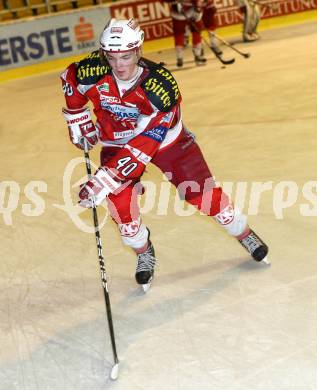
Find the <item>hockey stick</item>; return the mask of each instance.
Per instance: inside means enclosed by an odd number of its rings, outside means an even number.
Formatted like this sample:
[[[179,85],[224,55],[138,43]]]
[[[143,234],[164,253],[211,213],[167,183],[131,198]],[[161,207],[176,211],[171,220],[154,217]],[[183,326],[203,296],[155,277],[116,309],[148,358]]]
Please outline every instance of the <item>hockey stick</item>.
[[[181,4],[179,3],[181,7],[181,12],[190,26],[199,34],[200,34],[202,39],[205,44],[213,53],[220,62],[224,65],[229,65],[234,63],[235,62],[235,58],[234,58],[227,60],[223,59],[221,55],[211,46],[210,46],[208,42],[200,33],[200,32],[195,23],[196,22],[194,22],[188,18]]]
[[[215,38],[221,42],[226,46],[230,48],[245,58],[249,58],[250,57],[250,53],[245,53],[236,48],[231,44],[225,40],[223,39],[213,32],[210,32]]]
[[[209,48],[220,62],[224,65],[229,65],[234,63],[235,62],[235,58],[234,58],[227,60],[223,59],[221,54],[218,53],[216,49],[209,45],[208,41],[201,35],[201,37],[206,46],[209,47]],[[199,29],[195,30],[198,31],[198,30]]]
[[[107,278],[104,260],[103,254],[102,243],[99,230],[99,225],[97,211],[95,203],[93,203],[92,211],[95,231],[95,235],[98,255],[100,268],[101,278],[104,294],[106,310],[109,330],[111,342],[114,361],[114,364],[111,370],[110,377],[112,380],[116,380],[118,377],[119,362],[117,354],[113,324],[109,294],[107,282]],[[84,154],[87,173],[89,180],[91,177],[91,166],[87,143],[85,140],[85,145]]]

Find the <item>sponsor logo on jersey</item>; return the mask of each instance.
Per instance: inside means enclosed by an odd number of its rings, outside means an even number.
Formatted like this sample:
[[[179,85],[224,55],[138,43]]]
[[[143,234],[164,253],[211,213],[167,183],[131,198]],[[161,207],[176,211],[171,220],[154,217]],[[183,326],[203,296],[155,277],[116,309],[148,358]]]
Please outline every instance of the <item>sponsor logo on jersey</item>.
[[[167,81],[171,84],[172,88],[173,93],[174,91],[174,97],[176,101],[179,97],[179,91],[177,83],[172,74],[167,71],[163,69],[160,69],[156,71]]]
[[[162,102],[164,107],[170,107],[171,105],[171,100],[169,94],[170,93],[164,89],[162,82],[160,82],[155,78],[149,78],[145,84],[145,88],[146,90],[154,93],[155,95],[159,97]]]
[[[127,130],[129,131],[115,132],[113,133],[114,137],[114,139],[121,139],[133,136],[134,135],[134,131],[132,130]]]
[[[160,126],[146,131],[141,134],[145,136],[146,136],[160,143],[164,140],[165,137],[168,130],[166,127]]]
[[[161,101],[164,107],[165,108],[169,108],[173,102],[176,102],[179,96],[179,90],[176,82],[172,75],[167,71],[163,69],[158,69],[160,70],[155,71],[160,74],[160,79],[156,78],[157,77],[152,77],[147,80],[145,84],[145,89],[150,92],[156,95]],[[163,76],[163,81],[162,79]]]
[[[97,86],[97,90],[101,93],[102,92],[109,92],[109,85],[108,83],[104,83],[102,84],[101,84]]]
[[[100,98],[108,103],[116,103],[120,104],[121,103],[121,99],[117,97],[111,96],[107,96],[101,95]]]
[[[77,78],[80,80],[82,80],[86,78],[98,76],[101,76],[107,73],[109,67],[101,65],[103,66],[97,65],[98,66],[93,66],[88,63],[89,64],[81,65],[77,70]]]
[[[135,157],[139,156],[141,153],[141,151],[137,148],[133,147],[128,144],[124,146],[126,147],[125,148],[129,150],[133,155]]]
[[[128,144],[126,144],[125,147],[126,148],[130,151],[137,160],[141,162],[145,165],[147,164],[151,161],[151,157],[140,150],[131,146]]]
[[[119,119],[125,119],[136,120],[139,116],[139,110],[136,108],[128,107],[121,105],[115,104],[111,104],[111,105],[104,100],[102,100],[101,103],[101,107],[106,110],[112,113]]]
[[[146,165],[151,161],[151,157],[142,152],[141,153],[137,158],[137,160],[138,160],[144,164],[145,165]]]

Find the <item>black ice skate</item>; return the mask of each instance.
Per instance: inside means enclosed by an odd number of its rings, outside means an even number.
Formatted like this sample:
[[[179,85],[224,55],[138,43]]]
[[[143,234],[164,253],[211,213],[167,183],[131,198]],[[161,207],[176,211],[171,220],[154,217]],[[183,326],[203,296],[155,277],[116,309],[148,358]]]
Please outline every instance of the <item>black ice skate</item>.
[[[254,231],[250,229],[249,234],[245,237],[241,239],[239,239],[239,241],[244,248],[250,253],[254,260],[261,262],[261,261],[267,264],[271,264],[267,258],[268,250],[268,246],[256,235]]]
[[[201,66],[206,64],[207,59],[202,56],[197,56],[196,54],[194,58],[195,62],[195,63],[197,66]]]
[[[142,253],[137,256],[137,264],[135,277],[138,284],[140,284],[145,292],[147,292],[151,285],[151,282],[154,276],[154,269],[156,262],[154,247],[149,239],[148,243],[148,247],[146,251]]]
[[[183,59],[181,58],[177,58],[177,67],[182,67],[183,65]]]

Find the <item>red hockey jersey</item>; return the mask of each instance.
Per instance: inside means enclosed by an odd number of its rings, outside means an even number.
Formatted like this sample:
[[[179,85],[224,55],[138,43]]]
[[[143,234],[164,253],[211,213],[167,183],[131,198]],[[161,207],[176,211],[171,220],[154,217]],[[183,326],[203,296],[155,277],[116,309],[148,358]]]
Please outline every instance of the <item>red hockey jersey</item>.
[[[171,5],[171,15],[173,19],[179,20],[183,20],[190,19],[193,17],[194,13],[201,13],[202,9],[204,5],[204,0],[184,0],[177,2],[174,0],[161,0],[161,1],[170,3]]]
[[[96,126],[99,132],[99,140],[102,145],[122,148],[106,165],[110,168],[115,168],[130,173],[121,175],[120,179],[129,178],[137,179],[142,173],[147,163],[149,163],[158,150],[171,144],[178,136],[182,129],[180,106],[181,96],[176,81],[169,71],[161,65],[142,59],[138,62],[143,70],[141,75],[131,89],[127,91],[121,96],[111,69],[100,57],[97,50],[78,63],[71,64],[61,75],[67,107],[71,109],[83,108],[90,100],[94,107],[94,112],[97,119]],[[133,170],[123,169],[127,163],[135,168]]]

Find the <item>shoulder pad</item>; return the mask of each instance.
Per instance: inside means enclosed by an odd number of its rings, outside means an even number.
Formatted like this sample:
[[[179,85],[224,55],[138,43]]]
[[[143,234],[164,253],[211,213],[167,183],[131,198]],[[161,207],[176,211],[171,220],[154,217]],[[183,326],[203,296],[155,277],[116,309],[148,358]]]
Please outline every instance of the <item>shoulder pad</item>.
[[[105,64],[102,63],[97,50],[91,53],[77,64],[77,68],[76,77],[78,84],[89,85],[97,83],[103,76],[111,71],[111,68]]]
[[[142,88],[153,105],[163,112],[168,112],[177,104],[180,94],[177,83],[172,74],[166,69],[162,66],[156,65],[158,66],[149,67],[149,74],[141,84]]]

